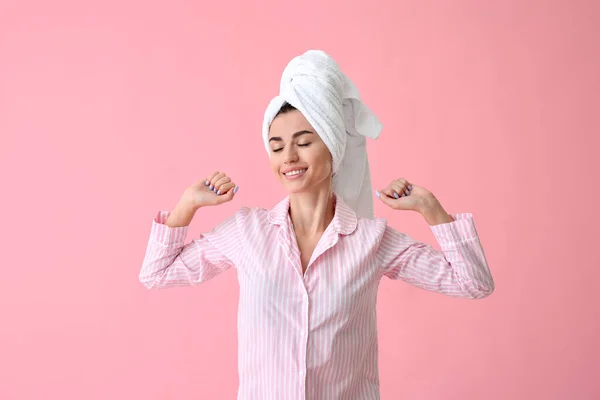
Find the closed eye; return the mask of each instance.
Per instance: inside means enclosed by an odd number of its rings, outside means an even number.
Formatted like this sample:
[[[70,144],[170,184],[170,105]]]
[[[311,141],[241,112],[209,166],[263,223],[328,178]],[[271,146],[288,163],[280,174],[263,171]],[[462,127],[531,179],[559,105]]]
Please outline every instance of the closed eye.
[[[299,144],[297,145],[300,147],[305,147],[309,146],[312,142],[307,142],[309,143]],[[282,148],[272,149],[272,152],[276,153],[281,151],[283,150],[283,146]]]

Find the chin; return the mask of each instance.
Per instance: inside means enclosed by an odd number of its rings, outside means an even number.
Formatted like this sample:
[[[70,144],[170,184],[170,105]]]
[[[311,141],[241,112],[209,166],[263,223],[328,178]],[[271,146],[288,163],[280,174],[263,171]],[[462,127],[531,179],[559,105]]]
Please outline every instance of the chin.
[[[283,181],[282,183],[285,189],[289,194],[300,193],[304,192],[309,191],[310,185],[307,185],[303,183],[298,184],[294,182],[289,182]]]
[[[326,183],[326,179],[319,180],[315,180],[314,177],[308,176],[304,178],[300,181],[289,181],[283,176],[280,177],[283,186],[288,193],[289,194],[293,194],[311,192],[317,190]]]

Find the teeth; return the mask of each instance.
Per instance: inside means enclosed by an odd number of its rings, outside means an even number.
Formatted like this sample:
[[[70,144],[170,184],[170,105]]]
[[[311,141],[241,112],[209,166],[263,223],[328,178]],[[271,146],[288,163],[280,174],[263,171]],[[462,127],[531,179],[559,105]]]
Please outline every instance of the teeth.
[[[302,173],[306,171],[306,169],[300,169],[302,170],[297,170],[291,171],[287,173],[286,173],[283,175],[290,176],[296,175]]]

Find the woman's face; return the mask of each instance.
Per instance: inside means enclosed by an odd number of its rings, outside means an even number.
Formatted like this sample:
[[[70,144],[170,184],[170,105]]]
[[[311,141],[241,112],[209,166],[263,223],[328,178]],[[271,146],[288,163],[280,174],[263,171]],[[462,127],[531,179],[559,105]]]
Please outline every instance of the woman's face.
[[[300,111],[294,110],[278,115],[272,122],[269,134],[270,158],[270,164],[273,171],[289,193],[312,191],[322,185],[331,185],[332,163],[331,154],[323,141]]]

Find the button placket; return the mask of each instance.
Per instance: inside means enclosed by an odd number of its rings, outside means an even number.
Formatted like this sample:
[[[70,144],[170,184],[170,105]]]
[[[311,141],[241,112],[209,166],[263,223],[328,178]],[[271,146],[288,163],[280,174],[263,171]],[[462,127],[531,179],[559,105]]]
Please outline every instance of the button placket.
[[[308,288],[304,286],[305,291],[304,295],[303,308],[303,316],[302,321],[303,329],[301,328],[298,332],[302,350],[302,354],[303,356],[300,362],[298,374],[300,381],[302,396],[304,398],[306,387],[307,363],[308,337],[309,306],[309,301]]]

